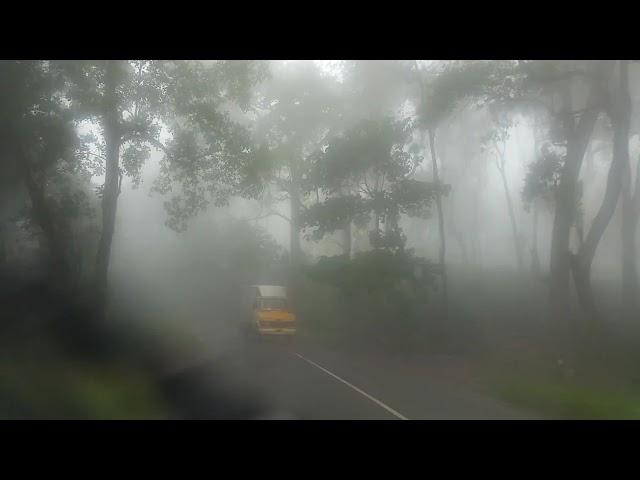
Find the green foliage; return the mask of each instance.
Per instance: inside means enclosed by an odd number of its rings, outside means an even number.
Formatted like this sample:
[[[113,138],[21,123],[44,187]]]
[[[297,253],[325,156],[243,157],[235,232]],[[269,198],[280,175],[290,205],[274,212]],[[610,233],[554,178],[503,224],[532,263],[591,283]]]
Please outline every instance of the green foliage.
[[[343,229],[346,223],[352,221],[360,226],[366,225],[370,218],[370,208],[362,198],[354,195],[349,196],[333,197],[327,199],[323,202],[314,204],[304,210],[300,220],[301,224],[306,227],[315,227],[309,237],[315,241],[319,241],[327,234]]]
[[[525,177],[524,187],[522,193],[523,202],[527,211],[532,203],[538,199],[545,201],[548,205],[553,205],[556,190],[559,183],[561,171],[564,164],[564,155],[559,152],[555,149],[545,146],[536,160],[529,165],[527,173]]]
[[[258,87],[256,92],[257,114],[254,124],[253,139],[260,146],[240,170],[242,176],[240,194],[269,202],[274,196],[284,200],[301,201],[305,193],[313,190],[317,184],[312,168],[314,161],[314,152],[321,148],[324,137],[330,129],[337,128],[340,123],[340,105],[336,81],[325,76],[313,63],[281,65],[275,63],[272,77]]]
[[[422,159],[412,148],[412,126],[408,119],[396,120],[390,117],[386,117],[381,120],[363,120],[341,134],[326,139],[327,147],[315,157],[314,169],[321,188],[330,193],[349,183],[364,183],[367,176],[376,175],[390,182],[398,181],[413,172]]]
[[[388,226],[385,226],[385,231],[372,229],[369,233],[369,239],[370,243],[374,249],[383,249],[387,251],[396,253],[400,251],[404,250],[407,238],[402,229],[398,226],[397,222],[390,221]]]
[[[529,211],[535,202],[542,202],[548,209],[555,209],[557,194],[560,182],[561,173],[564,166],[566,153],[561,149],[555,148],[547,144],[543,146],[540,154],[535,161],[530,164],[524,180],[524,186],[522,192],[524,210]],[[582,181],[578,179],[574,193],[573,216],[573,225],[577,228],[580,235],[582,235],[584,216],[583,195],[584,187]]]
[[[173,196],[165,203],[168,214],[167,225],[176,230],[184,230],[189,219],[212,203],[217,206],[227,205],[229,196],[244,188],[242,182],[249,164],[254,157],[256,149],[246,128],[233,121],[226,109],[229,102],[236,102],[243,108],[249,108],[248,86],[264,76],[264,65],[259,62],[241,62],[237,65],[229,65],[235,62],[217,62],[206,66],[199,63],[178,62],[161,65],[167,92],[164,121],[171,138],[162,149],[164,153],[160,176],[154,184],[154,191]]]
[[[2,81],[0,88],[0,121],[2,140],[0,148],[5,156],[14,157],[21,152],[37,174],[61,161],[67,162],[66,169],[76,167],[73,156],[74,150],[78,145],[70,110],[60,97],[62,82],[59,75],[52,71],[48,62],[40,61],[0,61],[0,77]]]
[[[525,76],[516,63],[511,61],[454,61],[449,62],[439,69],[427,84],[424,93],[422,101],[418,109],[420,124],[427,129],[435,128],[449,115],[455,111],[464,101],[470,101],[478,106],[488,102],[504,102],[517,98],[524,85]]]
[[[342,291],[345,295],[372,294],[383,292],[390,292],[407,286],[418,299],[425,296],[428,288],[432,286],[434,279],[432,266],[427,260],[417,257],[406,251],[394,253],[383,250],[374,250],[357,254],[353,259],[349,259],[345,256],[323,257],[313,266],[307,267],[306,273],[313,280],[331,285]]]
[[[254,96],[253,90],[254,86],[269,78],[270,74],[267,63],[263,61],[257,61],[222,61],[218,62],[218,68],[214,70],[216,74],[214,79],[222,86],[222,97],[225,101],[235,103],[239,105],[243,111],[247,111],[252,108],[251,103]]]
[[[496,116],[493,117],[494,122],[493,127],[482,136],[480,140],[481,145],[481,149],[486,150],[492,148],[498,148],[505,145],[508,140],[511,133],[510,130],[514,126],[514,122],[512,121],[504,115]]]
[[[379,61],[354,60],[350,61],[343,61],[341,70],[343,78],[342,84],[345,98],[343,109],[345,117],[355,120],[363,118],[374,118],[398,113],[406,99],[410,98],[413,85],[409,81],[414,62],[405,60],[385,60]]]
[[[438,190],[433,183],[419,181],[411,178],[422,158],[413,147],[412,129],[408,120],[395,120],[387,117],[381,120],[363,120],[350,129],[335,137],[327,139],[327,147],[315,153],[312,174],[316,187],[322,191],[324,198],[308,207],[302,214],[301,223],[306,230],[311,230],[310,238],[317,241],[326,235],[345,228],[350,221],[363,228],[374,215],[387,224],[386,233],[371,231],[370,236],[375,248],[403,248],[406,239],[398,226],[400,214],[423,217],[428,215],[431,203]]]
[[[145,419],[162,419],[169,418],[172,412],[162,396],[161,391],[146,372],[127,366],[88,365],[66,361],[53,355],[48,355],[46,361],[35,365],[31,359],[21,358],[19,362],[7,363],[2,370],[3,381],[0,385],[0,419]]]
[[[440,183],[428,182],[405,178],[395,183],[389,197],[389,205],[397,205],[398,211],[411,217],[429,218],[430,213],[430,206],[435,197],[438,192],[442,197],[448,195],[451,189],[451,185]]]
[[[53,257],[65,265],[68,253],[78,256],[77,245],[84,223],[90,222],[94,213],[91,193],[88,189],[92,166],[82,163],[86,139],[78,136],[75,127],[73,112],[65,98],[65,77],[49,61],[0,61],[0,153],[12,172],[10,181],[16,181],[26,187],[30,200],[17,216],[26,220],[23,225],[31,235],[44,235]]]
[[[155,148],[163,153],[160,176],[154,185],[154,192],[173,195],[165,203],[169,217],[167,223],[170,227],[179,230],[186,228],[187,220],[211,204],[224,205],[239,184],[254,147],[246,129],[231,119],[228,109],[235,103],[245,111],[250,108],[251,87],[267,75],[264,62],[224,61],[209,62],[136,60],[115,62],[117,82],[116,95],[122,173],[132,178],[135,186],[139,185],[142,166]],[[105,113],[105,78],[107,67],[107,61],[56,61],[52,66],[66,78],[65,93],[77,122],[85,120],[102,125]],[[104,140],[98,136],[93,136],[93,145],[83,148],[87,164],[104,157]]]
[[[640,419],[640,393],[636,391],[620,390],[584,385],[569,384],[562,382],[519,377],[510,379],[502,379],[492,385],[492,391],[504,399],[520,406],[537,410],[553,418],[585,419],[632,420]]]
[[[185,233],[183,241],[188,247],[189,253],[197,264],[197,268],[216,273],[207,275],[225,279],[230,282],[232,278],[250,276],[268,270],[281,262],[284,256],[284,250],[267,231],[246,221],[232,218],[223,218],[219,220],[195,223],[191,231]]]
[[[231,220],[219,233],[211,246],[217,256],[223,256],[225,264],[242,275],[250,275],[267,271],[282,262],[285,255],[283,249],[267,231],[242,220]]]
[[[275,65],[270,80],[260,85],[256,94],[259,112],[256,123],[256,137],[268,144],[270,148],[275,149],[285,146],[293,153],[313,151],[323,135],[338,119],[340,104],[336,81],[324,75],[313,63],[301,62],[302,63],[282,66]]]
[[[141,181],[141,169],[146,160],[150,157],[151,151],[151,147],[142,141],[136,140],[128,143],[123,149],[121,153],[121,158],[122,168],[125,174],[132,179],[134,187],[138,187]]]

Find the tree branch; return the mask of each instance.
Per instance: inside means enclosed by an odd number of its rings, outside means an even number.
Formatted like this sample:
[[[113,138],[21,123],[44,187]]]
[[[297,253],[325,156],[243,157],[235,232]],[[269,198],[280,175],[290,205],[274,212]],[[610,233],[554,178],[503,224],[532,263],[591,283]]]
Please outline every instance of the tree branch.
[[[118,174],[119,175],[118,180],[118,190],[117,195],[119,196],[121,192],[121,189],[123,177],[122,169],[119,169]]]
[[[598,80],[597,76],[583,69],[577,68],[577,69],[551,74],[544,74],[532,68],[532,63],[519,61],[518,63],[531,79],[538,83],[543,84],[555,82],[557,81],[570,79],[576,77],[582,77],[594,82]]]
[[[259,215],[258,217],[250,218],[249,221],[255,221],[259,220],[273,216],[278,216],[290,223],[291,219],[285,215],[282,214],[278,212],[272,211],[269,212],[263,215]]]
[[[129,132],[123,134],[123,141],[130,141],[135,139],[142,140],[152,145],[163,152],[167,157],[170,157],[170,154],[166,146],[143,130],[136,129],[133,125]]]
[[[91,155],[100,159],[104,161],[105,159],[106,158],[102,156],[91,152],[85,152],[85,154],[90,155]]]

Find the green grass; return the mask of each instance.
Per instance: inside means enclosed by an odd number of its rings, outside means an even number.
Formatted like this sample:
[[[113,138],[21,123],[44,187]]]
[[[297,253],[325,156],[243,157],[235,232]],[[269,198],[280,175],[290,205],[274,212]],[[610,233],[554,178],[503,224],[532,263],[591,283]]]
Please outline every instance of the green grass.
[[[590,385],[564,381],[553,381],[548,379],[514,378],[493,383],[488,387],[495,395],[515,405],[537,411],[551,418],[570,419],[640,419],[640,390],[602,385]]]
[[[388,348],[408,353],[412,351],[443,352],[457,356],[468,364],[470,373],[479,383],[475,385],[486,394],[540,414],[547,418],[576,419],[640,419],[640,325],[621,324],[615,310],[607,308],[605,331],[594,337],[573,336],[568,344],[560,338],[550,343],[546,286],[540,281],[506,270],[486,271],[450,268],[450,304],[446,317],[439,309],[437,293],[431,295],[422,314],[408,315],[385,309],[375,297],[361,301],[362,313],[348,311],[337,290],[307,281],[301,284],[301,328],[310,336],[326,344],[343,342],[348,347],[359,343],[375,346],[379,351]],[[603,287],[598,290],[600,300],[611,300],[611,293]],[[559,356],[563,358],[563,367],[558,364]],[[568,368],[570,356],[573,369]]]
[[[52,355],[45,355],[36,360],[14,356],[13,361],[4,363],[0,369],[0,419],[34,418],[39,419],[158,419],[167,418],[168,410],[149,377],[138,369],[112,365],[98,365],[71,363]]]

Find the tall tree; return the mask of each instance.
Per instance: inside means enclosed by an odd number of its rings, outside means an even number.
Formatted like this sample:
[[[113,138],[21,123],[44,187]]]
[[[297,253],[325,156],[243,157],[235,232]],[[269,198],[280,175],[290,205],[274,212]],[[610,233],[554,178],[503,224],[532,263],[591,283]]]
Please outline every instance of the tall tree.
[[[596,319],[598,315],[591,285],[590,272],[597,247],[614,213],[622,185],[624,163],[628,156],[628,119],[629,99],[624,96],[624,78],[620,74],[612,76],[615,62],[593,62],[581,68],[576,66],[531,73],[535,80],[543,83],[554,82],[562,100],[562,107],[551,115],[558,127],[555,137],[564,148],[563,158],[558,162],[559,168],[554,193],[555,218],[552,243],[551,300],[556,314],[564,316],[569,312],[568,288],[569,274],[573,275],[579,300],[588,318]],[[582,213],[580,203],[582,184],[579,180],[580,169],[600,112],[607,113],[614,131],[613,156],[601,205],[586,235],[582,234]],[[572,253],[569,243],[571,226],[576,226],[579,233],[577,253]],[[575,91],[581,92],[583,108],[573,111],[573,97],[580,97]],[[575,78],[583,78],[582,84],[575,84]],[[624,71],[624,66],[620,65],[620,71]]]
[[[421,113],[421,125],[423,125],[428,135],[429,143],[429,148],[432,166],[432,175],[433,181],[436,185],[440,183],[440,178],[435,144],[437,128],[443,117],[449,112],[452,103],[458,100],[447,100],[447,103],[442,102],[438,102],[438,93],[435,92],[436,88],[432,91],[430,97],[426,91],[425,82],[421,75],[418,65],[416,61],[416,70],[417,78],[420,88],[419,110]],[[447,272],[445,263],[446,253],[446,237],[441,195],[437,193],[435,198],[438,220],[438,225],[440,241],[439,252],[439,267],[442,280],[443,289],[442,289],[445,306],[448,302],[448,291]]]
[[[568,62],[523,62],[522,66],[532,84],[540,88],[538,95],[541,103],[546,104],[554,120],[559,126],[560,135],[565,143],[565,156],[556,191],[555,208],[551,247],[550,278],[550,301],[555,318],[567,318],[570,312],[569,287],[571,267],[570,232],[578,213],[576,199],[579,189],[579,177],[580,169],[589,140],[605,100],[606,63],[598,62],[583,64]],[[560,98],[560,107],[556,108],[554,101],[556,97]]]
[[[482,137],[490,123],[484,110],[472,111],[467,110],[451,116],[440,130],[440,138],[438,155],[446,165],[448,177],[456,179],[457,191],[449,195],[443,206],[448,219],[449,232],[457,242],[463,262],[467,265],[472,262],[480,264],[480,238],[482,234],[482,224],[480,220],[481,196],[485,187],[487,162],[479,147]],[[471,209],[468,202],[471,196]]]
[[[28,195],[30,206],[30,218],[43,234],[55,275],[63,281],[74,281],[73,266],[75,255],[71,223],[80,206],[84,192],[70,181],[71,176],[82,172],[82,168],[75,154],[80,146],[71,118],[69,110],[62,97],[62,77],[51,68],[51,63],[46,61],[0,61],[0,136],[0,154],[24,187]]]
[[[300,63],[274,66],[272,78],[263,84],[257,93],[261,108],[256,121],[256,142],[260,143],[266,153],[259,158],[254,170],[254,181],[267,186],[266,195],[261,198],[269,203],[267,215],[278,215],[290,224],[290,259],[292,265],[298,265],[301,256],[300,235],[300,217],[304,208],[305,196],[314,190],[310,174],[313,153],[318,149],[330,128],[339,128],[337,84],[310,61]],[[283,201],[289,203],[289,215],[279,212],[274,204]]]
[[[525,209],[532,212],[531,244],[530,248],[531,262],[531,269],[532,273],[535,278],[540,278],[542,274],[542,270],[540,262],[538,244],[539,216],[540,202],[536,199],[531,202],[530,208],[525,202]],[[544,123],[539,115],[534,114],[532,120],[531,127],[533,138],[533,161],[536,162],[540,153],[540,148],[542,144]]]
[[[635,176],[632,174],[629,152],[629,142],[631,111],[631,99],[629,83],[629,60],[620,60],[619,65],[619,78],[618,93],[615,97],[614,132],[614,156],[618,154],[622,172],[622,225],[621,229],[622,239],[622,302],[627,313],[633,315],[637,313],[640,303],[637,298],[640,293],[638,274],[638,267],[636,243],[636,237],[640,212],[640,182],[639,178],[640,167],[636,166]],[[635,184],[632,188],[632,182],[635,177]]]
[[[454,62],[436,63],[422,70],[416,61],[414,78],[419,86],[419,97],[416,101],[419,124],[428,136],[432,167],[433,182],[441,184],[436,145],[437,132],[443,121],[455,111],[465,108],[467,104],[499,95],[495,92],[509,91],[513,89],[512,81],[506,82],[507,86],[502,85],[512,72],[513,66],[510,62]],[[446,305],[448,301],[447,272],[445,263],[446,253],[446,242],[445,221],[440,194],[435,197],[440,238],[439,265],[443,282],[443,297]]]
[[[505,169],[507,157],[506,153],[507,143],[510,135],[510,131],[513,126],[511,121],[503,114],[494,111],[493,117],[494,127],[492,131],[487,134],[484,139],[484,145],[485,149],[489,150],[494,157],[496,167],[500,175],[502,181],[512,233],[516,263],[521,272],[524,266],[524,261],[522,249],[515,212],[506,174]]]
[[[373,224],[370,228],[370,243],[374,249],[386,249],[393,252],[404,250],[405,239],[399,224],[400,215],[425,216],[438,188],[431,183],[418,181],[412,178],[418,165],[422,159],[414,145],[411,124],[406,120],[400,121],[387,118],[380,121],[364,120],[342,134],[328,140],[328,145],[316,155],[314,175],[320,182],[323,199],[307,208],[303,217],[305,227],[313,229],[312,237],[317,240],[344,228],[344,224],[353,222],[361,227],[366,223]],[[349,256],[349,251],[345,249],[345,255]],[[382,222],[384,230],[380,228]]]
[[[437,118],[436,112],[447,112],[464,98],[478,99],[490,103],[498,101],[506,106],[541,105],[551,114],[552,122],[563,141],[566,152],[556,191],[555,213],[551,248],[550,297],[552,308],[556,315],[566,318],[569,312],[569,285],[571,268],[570,231],[578,219],[579,210],[576,198],[580,190],[579,174],[586,147],[599,115],[606,103],[606,83],[612,64],[605,62],[527,62],[453,62],[445,66],[432,82],[434,86],[429,108],[423,109],[426,115],[431,109],[431,116]]]
[[[187,175],[198,167],[218,166],[235,153],[241,155],[248,145],[243,139],[240,131],[225,112],[225,103],[244,101],[249,84],[260,75],[253,72],[251,63],[240,62],[240,67],[225,61],[206,65],[199,62],[109,60],[105,61],[56,61],[56,67],[65,74],[68,81],[68,98],[79,122],[86,121],[99,125],[102,134],[95,144],[99,154],[94,154],[104,162],[105,180],[101,190],[102,200],[102,227],[96,259],[95,285],[100,305],[106,301],[107,281],[112,241],[115,229],[117,202],[123,175],[128,175],[139,183],[141,167],[150,154],[152,146],[165,153],[161,189],[175,180],[185,180],[188,184]],[[203,202],[186,205],[178,200],[168,205],[170,215],[179,217],[186,212],[193,213]],[[168,131],[169,139],[162,143],[161,135],[163,127]],[[199,192],[192,190],[186,192],[193,201]],[[212,182],[225,179],[212,178]]]

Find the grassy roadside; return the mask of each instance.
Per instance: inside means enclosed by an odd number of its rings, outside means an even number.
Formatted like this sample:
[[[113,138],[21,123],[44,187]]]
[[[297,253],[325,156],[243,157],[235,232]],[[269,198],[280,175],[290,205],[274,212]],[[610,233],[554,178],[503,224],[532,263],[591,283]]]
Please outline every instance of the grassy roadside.
[[[561,358],[544,344],[531,344],[527,347],[506,351],[494,351],[477,359],[474,366],[477,387],[484,393],[518,407],[535,411],[550,419],[640,419],[640,366],[637,353],[628,350],[630,345],[616,343],[601,345],[594,351],[594,345],[580,345],[572,353]]]
[[[445,322],[431,321],[439,315],[436,295],[422,314],[415,321],[389,311],[379,314],[383,309],[374,299],[368,299],[362,315],[351,315],[343,304],[337,291],[315,285],[302,291],[301,333],[325,345],[351,350],[361,345],[379,353],[399,352],[409,357],[416,352],[448,354],[455,358],[455,363],[463,365],[475,390],[518,407],[538,412],[545,418],[564,419],[640,419],[640,330],[635,326],[621,323],[614,309],[607,304],[606,335],[597,335],[588,342],[574,338],[577,351],[572,361],[559,359],[551,350],[545,306],[546,294],[541,284],[513,274],[499,272],[494,274],[470,275],[452,274],[451,303]],[[606,291],[603,286],[602,300],[614,305]]]
[[[0,419],[106,419],[162,419],[169,418],[169,409],[155,390],[152,381],[143,372],[124,366],[118,368],[65,362],[53,356],[34,362],[29,358],[20,358],[14,355],[11,363],[4,363],[0,369]]]
[[[527,376],[510,376],[492,377],[485,382],[483,390],[488,394],[516,406],[539,412],[549,419],[640,419],[640,387],[594,381],[554,379],[533,375]]]

